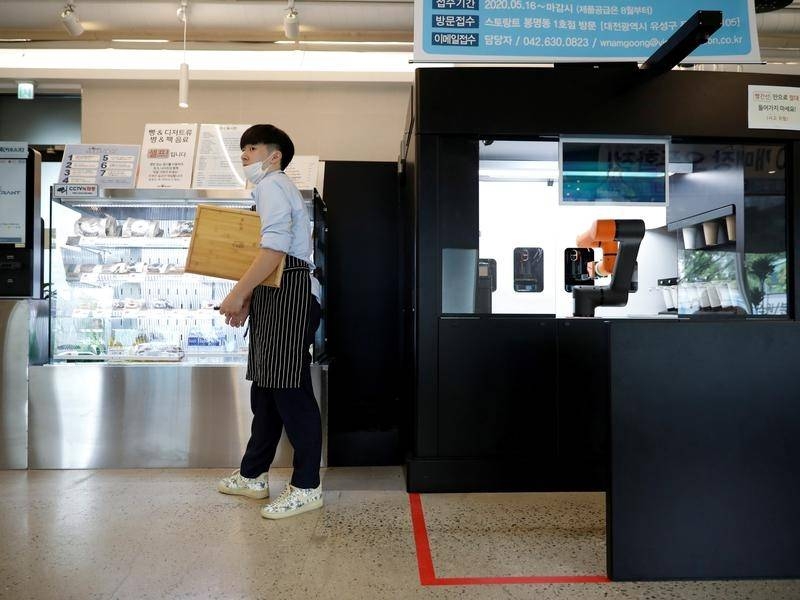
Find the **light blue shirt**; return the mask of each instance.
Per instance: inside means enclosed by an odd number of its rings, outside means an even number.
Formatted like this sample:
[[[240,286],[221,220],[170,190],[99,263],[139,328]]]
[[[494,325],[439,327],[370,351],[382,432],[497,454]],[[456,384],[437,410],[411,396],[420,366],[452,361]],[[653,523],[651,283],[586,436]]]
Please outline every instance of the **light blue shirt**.
[[[282,171],[273,171],[265,175],[251,193],[261,220],[261,247],[279,251],[295,257],[308,263],[312,273],[315,267],[312,261],[313,246],[312,241],[312,228],[307,209],[301,194],[289,177]],[[320,297],[319,282],[311,275],[311,292],[319,301]]]

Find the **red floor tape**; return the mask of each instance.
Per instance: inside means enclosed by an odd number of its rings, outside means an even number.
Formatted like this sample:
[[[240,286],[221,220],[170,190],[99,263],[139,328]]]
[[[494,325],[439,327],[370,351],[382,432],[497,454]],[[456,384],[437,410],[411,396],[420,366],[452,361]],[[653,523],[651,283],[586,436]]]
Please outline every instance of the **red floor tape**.
[[[409,499],[420,580],[421,585],[472,585],[545,584],[574,583],[608,583],[609,579],[605,576],[599,575],[575,576],[518,576],[496,577],[456,577],[436,578],[421,499],[419,493],[410,493]]]

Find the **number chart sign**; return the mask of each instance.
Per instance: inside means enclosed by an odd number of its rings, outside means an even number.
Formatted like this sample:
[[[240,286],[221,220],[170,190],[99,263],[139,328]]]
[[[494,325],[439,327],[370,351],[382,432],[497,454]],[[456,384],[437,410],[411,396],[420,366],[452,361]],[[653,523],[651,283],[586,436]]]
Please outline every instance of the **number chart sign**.
[[[81,144],[77,145],[66,145],[61,165],[58,183],[87,185],[96,184],[101,188],[121,188],[125,189],[133,187],[136,175],[140,147],[136,145],[94,145]]]
[[[535,63],[617,61],[645,61],[698,10],[697,0],[578,0],[555,2],[539,0],[415,0],[414,57],[415,61],[470,62],[526,62]],[[703,45],[690,55],[693,63],[760,62],[753,0],[718,0],[709,10],[723,10],[723,26]]]

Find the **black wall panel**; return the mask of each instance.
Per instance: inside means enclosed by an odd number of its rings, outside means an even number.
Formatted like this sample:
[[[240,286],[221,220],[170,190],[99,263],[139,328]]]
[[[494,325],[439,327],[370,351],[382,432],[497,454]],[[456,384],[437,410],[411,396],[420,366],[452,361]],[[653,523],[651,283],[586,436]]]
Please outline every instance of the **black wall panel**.
[[[800,349],[800,325],[793,323],[655,323],[618,321],[611,325],[611,380],[612,482],[609,499],[609,575],[616,580],[753,577],[797,577],[800,573],[800,476],[800,383],[795,372]]]
[[[401,463],[400,432],[403,411],[400,401],[400,244],[400,227],[397,170],[396,163],[327,161],[325,165],[324,199],[327,205],[328,242],[327,253],[327,351],[332,360],[329,377],[328,420],[329,463],[333,466],[363,464],[397,464]]]

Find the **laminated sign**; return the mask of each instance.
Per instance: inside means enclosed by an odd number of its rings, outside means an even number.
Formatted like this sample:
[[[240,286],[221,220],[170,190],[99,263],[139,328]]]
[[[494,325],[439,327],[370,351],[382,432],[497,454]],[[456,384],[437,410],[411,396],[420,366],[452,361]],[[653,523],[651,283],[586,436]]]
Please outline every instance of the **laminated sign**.
[[[141,151],[139,176],[137,182],[137,188],[150,189],[190,189],[192,182],[192,173],[198,129],[198,124],[147,124],[145,127]]]

